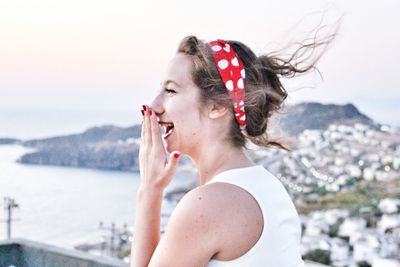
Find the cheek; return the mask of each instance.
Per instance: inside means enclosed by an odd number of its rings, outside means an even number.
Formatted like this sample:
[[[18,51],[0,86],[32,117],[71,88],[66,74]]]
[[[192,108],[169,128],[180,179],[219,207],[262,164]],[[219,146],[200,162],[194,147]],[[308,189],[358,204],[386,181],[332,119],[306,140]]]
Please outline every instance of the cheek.
[[[201,131],[202,126],[200,122],[196,116],[198,114],[193,114],[193,111],[186,110],[178,117],[180,118],[176,120],[175,124],[180,134],[186,138],[193,138],[199,135]]]
[[[179,135],[185,136],[185,138],[198,136],[202,126],[199,116],[199,112],[197,107],[197,103],[192,99],[183,97],[178,100],[177,98],[172,100],[168,103],[168,110],[169,116],[166,116],[174,122],[176,129],[179,133]]]
[[[188,106],[186,102],[185,104],[185,100],[179,99],[169,99],[165,104],[165,109],[168,116],[168,117],[175,118],[175,120],[180,120],[180,117],[184,115],[187,112]]]

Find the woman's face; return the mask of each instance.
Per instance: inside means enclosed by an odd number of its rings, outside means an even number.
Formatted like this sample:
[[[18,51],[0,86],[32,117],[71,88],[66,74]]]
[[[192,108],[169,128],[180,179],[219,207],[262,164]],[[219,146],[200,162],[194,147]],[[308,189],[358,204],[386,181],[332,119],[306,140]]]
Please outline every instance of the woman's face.
[[[176,149],[186,154],[191,154],[195,148],[199,146],[201,139],[202,119],[198,110],[199,98],[199,88],[193,82],[191,78],[192,60],[186,55],[178,52],[170,62],[167,68],[164,80],[161,85],[161,89],[152,102],[150,107],[156,112],[161,127],[162,137],[166,151],[170,153]],[[162,122],[173,123],[174,127],[171,133],[166,135]]]

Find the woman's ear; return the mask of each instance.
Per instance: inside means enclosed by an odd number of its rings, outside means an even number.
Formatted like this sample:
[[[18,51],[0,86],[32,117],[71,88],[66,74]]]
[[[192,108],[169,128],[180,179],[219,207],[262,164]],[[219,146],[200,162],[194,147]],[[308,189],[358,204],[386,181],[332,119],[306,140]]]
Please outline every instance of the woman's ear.
[[[214,119],[225,116],[225,115],[228,111],[229,110],[225,107],[220,105],[212,104],[211,103],[209,110],[209,118]]]

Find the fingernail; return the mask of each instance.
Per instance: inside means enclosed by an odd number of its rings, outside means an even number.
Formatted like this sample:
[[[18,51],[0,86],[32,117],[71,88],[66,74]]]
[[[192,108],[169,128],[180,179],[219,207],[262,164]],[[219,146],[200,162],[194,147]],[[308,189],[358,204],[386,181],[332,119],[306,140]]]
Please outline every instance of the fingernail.
[[[176,158],[178,158],[180,155],[180,153],[175,153],[174,156]]]
[[[144,116],[144,110],[141,110],[142,115]]]
[[[146,107],[147,106],[143,105],[142,106],[144,110],[145,111],[146,111]]]
[[[149,114],[151,117],[152,113],[152,110],[150,108],[149,110]]]

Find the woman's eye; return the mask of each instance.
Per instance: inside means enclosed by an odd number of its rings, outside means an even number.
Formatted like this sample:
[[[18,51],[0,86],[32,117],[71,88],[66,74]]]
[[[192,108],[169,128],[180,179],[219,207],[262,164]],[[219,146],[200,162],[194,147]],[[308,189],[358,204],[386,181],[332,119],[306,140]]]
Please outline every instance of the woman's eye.
[[[170,89],[166,89],[164,90],[168,93],[175,93],[175,91]]]

